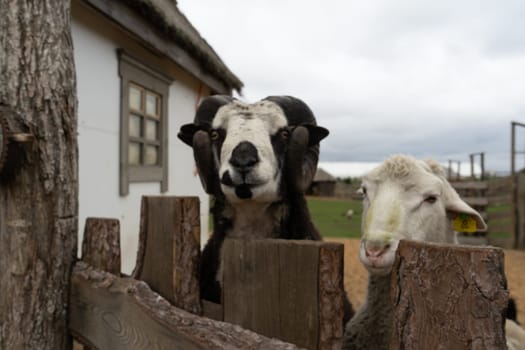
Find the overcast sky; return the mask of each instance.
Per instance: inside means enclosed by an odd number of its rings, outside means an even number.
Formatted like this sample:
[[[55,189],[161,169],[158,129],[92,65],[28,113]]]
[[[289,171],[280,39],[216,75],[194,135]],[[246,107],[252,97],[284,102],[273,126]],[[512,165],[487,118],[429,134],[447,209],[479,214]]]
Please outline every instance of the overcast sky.
[[[179,7],[228,66],[245,84],[242,98],[251,103],[269,95],[286,94],[303,99],[315,113],[319,124],[328,128],[331,133],[321,144],[321,161],[380,161],[392,153],[406,153],[425,158],[430,157],[443,162],[452,159],[467,162],[469,153],[486,151],[486,169],[508,171],[510,167],[510,120],[525,122],[525,7],[522,0],[479,1],[365,0],[330,1],[272,0],[178,0]],[[519,147],[525,150],[525,128],[518,135]],[[521,156],[518,165],[523,167],[525,159]]]

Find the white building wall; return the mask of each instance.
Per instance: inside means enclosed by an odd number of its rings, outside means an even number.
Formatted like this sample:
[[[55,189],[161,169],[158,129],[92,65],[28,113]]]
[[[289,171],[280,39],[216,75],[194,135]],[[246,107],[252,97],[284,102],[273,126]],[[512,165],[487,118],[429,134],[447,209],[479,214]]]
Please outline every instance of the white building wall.
[[[72,29],[77,77],[78,112],[79,173],[79,252],[82,239],[86,217],[107,217],[119,219],[121,231],[122,267],[123,273],[131,273],[135,264],[138,240],[141,196],[146,195],[160,195],[160,183],[130,183],[129,195],[123,197],[119,195],[119,161],[120,83],[116,48],[133,45],[119,30],[109,25],[105,28],[101,28],[101,22],[92,27],[89,19],[79,15],[79,9],[73,9],[74,17]],[[194,176],[194,162],[191,149],[180,141],[176,136],[180,126],[193,120],[198,90],[176,77],[170,88],[169,107],[169,191],[164,195],[199,196],[201,204],[201,242],[205,242],[208,234],[208,197],[202,189],[198,177]]]

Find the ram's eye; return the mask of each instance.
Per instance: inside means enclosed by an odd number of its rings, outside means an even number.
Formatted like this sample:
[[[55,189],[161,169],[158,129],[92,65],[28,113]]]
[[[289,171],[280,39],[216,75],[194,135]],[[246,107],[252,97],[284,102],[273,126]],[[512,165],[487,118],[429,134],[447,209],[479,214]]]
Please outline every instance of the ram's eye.
[[[280,134],[283,139],[288,139],[290,135],[290,134],[289,130],[285,129],[284,129],[280,131]]]
[[[212,130],[210,134],[211,139],[214,140],[214,141],[219,139],[219,133],[217,131],[213,130]]]
[[[433,204],[437,201],[437,196],[433,195],[430,195],[426,196],[424,201],[428,203]]]

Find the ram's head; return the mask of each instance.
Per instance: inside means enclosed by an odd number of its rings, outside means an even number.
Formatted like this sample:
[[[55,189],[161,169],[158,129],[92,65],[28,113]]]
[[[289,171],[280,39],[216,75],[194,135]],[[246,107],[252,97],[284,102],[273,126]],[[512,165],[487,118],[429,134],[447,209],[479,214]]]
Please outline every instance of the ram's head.
[[[319,153],[319,142],[329,134],[327,129],[317,126],[313,113],[303,101],[289,96],[271,96],[253,104],[246,104],[227,96],[212,96],[203,100],[198,109],[193,123],[182,126],[178,136],[184,142],[192,147],[203,188],[210,194],[223,193],[232,203],[248,199],[267,202],[278,200],[282,194],[281,186],[285,184],[288,191],[303,193],[311,182],[316,170]]]

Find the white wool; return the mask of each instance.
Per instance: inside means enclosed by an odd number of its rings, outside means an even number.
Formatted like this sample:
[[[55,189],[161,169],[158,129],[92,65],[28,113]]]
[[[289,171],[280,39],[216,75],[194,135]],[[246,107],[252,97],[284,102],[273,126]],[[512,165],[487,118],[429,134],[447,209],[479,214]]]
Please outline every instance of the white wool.
[[[505,327],[507,346],[508,350],[521,350],[525,349],[525,330],[518,325],[518,324],[511,320],[506,320]]]

